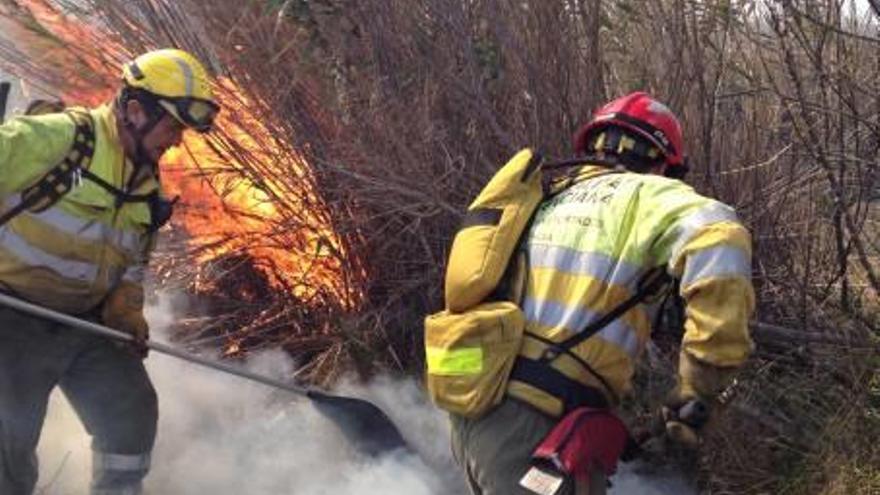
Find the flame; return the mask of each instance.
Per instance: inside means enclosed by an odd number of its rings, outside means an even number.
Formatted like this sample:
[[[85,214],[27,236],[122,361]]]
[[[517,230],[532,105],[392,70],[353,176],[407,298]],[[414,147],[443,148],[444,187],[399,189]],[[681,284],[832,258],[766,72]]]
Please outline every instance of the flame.
[[[224,348],[223,353],[223,357],[228,357],[233,356],[239,354],[242,350],[240,343],[236,341],[232,341]]]
[[[309,300],[321,292],[347,307],[356,303],[357,295],[349,293],[342,272],[342,261],[347,255],[338,237],[330,226],[329,212],[314,190],[314,179],[307,163],[285,143],[277,140],[262,122],[252,116],[252,105],[233,82],[223,78],[219,85],[223,109],[217,123],[230,145],[226,153],[220,152],[201,135],[186,133],[182,146],[169,150],[162,159],[163,183],[169,196],[180,195],[181,215],[175,214],[173,225],[181,227],[191,236],[188,242],[199,264],[230,254],[247,254],[275,288],[289,290],[298,299]],[[243,161],[258,162],[267,175],[252,179],[245,177]],[[284,215],[296,214],[294,219]]]
[[[23,57],[28,63],[11,64],[7,68],[24,79],[34,79],[44,84],[41,89],[50,91],[54,89],[60,92],[66,101],[80,105],[95,106],[111,97],[114,92],[113,85],[119,78],[118,64],[130,57],[129,52],[109,34],[93,25],[74,21],[49,0],[18,0],[0,19],[0,37],[14,42],[15,49],[14,58]]]

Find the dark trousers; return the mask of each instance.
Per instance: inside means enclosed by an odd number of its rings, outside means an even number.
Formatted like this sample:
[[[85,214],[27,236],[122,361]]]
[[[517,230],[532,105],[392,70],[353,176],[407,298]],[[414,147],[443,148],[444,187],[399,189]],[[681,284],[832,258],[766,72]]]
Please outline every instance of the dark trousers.
[[[471,419],[451,414],[451,443],[455,458],[464,471],[468,483],[473,495],[535,495],[532,491],[519,486],[519,482],[531,466],[530,458],[533,451],[555,426],[556,421],[533,408],[515,399],[507,398],[500,405],[479,419]],[[589,480],[562,487],[559,495],[604,495],[606,491],[606,478],[600,469],[593,469]]]
[[[8,309],[0,308],[0,495],[31,495],[38,477],[38,467],[35,453],[46,412],[49,395],[56,385],[60,387],[92,438],[93,462],[92,494],[140,494],[143,478],[149,469],[150,455],[155,438],[158,413],[157,397],[141,360],[117,344],[105,339]]]

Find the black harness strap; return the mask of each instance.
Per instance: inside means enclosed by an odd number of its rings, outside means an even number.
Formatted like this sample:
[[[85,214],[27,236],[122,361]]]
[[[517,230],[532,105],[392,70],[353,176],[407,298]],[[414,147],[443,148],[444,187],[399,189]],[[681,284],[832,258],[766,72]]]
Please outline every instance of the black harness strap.
[[[510,375],[510,379],[525,383],[545,392],[559,399],[563,402],[564,411],[569,411],[577,407],[586,406],[597,408],[608,408],[609,404],[604,394],[598,389],[581,383],[570,378],[558,370],[538,361],[518,356]]]
[[[0,215],[0,227],[24,211],[31,211],[37,213],[44,211],[53,205],[83,179],[93,182],[115,197],[116,209],[127,203],[147,203],[150,209],[151,219],[149,230],[155,231],[167,222],[172,213],[173,206],[177,199],[167,201],[160,197],[158,190],[145,194],[131,194],[114,186],[89,170],[95,147],[94,123],[90,114],[77,110],[66,110],[65,113],[74,121],[76,128],[73,143],[64,159],[35,184],[21,192],[21,201],[14,207]]]
[[[619,399],[610,384],[582,358],[572,351],[574,347],[591,337],[632,308],[650,296],[657,294],[672,279],[661,266],[649,271],[642,279],[635,294],[601,318],[588,326],[582,331],[558,344],[548,339],[526,331],[526,338],[534,338],[548,346],[537,360],[517,356],[510,378],[528,384],[563,401],[564,413],[579,407],[586,406],[596,408],[604,408],[609,406],[606,396],[599,390],[570,378],[551,365],[563,353],[575,360],[592,376],[600,382],[607,393],[616,403]]]
[[[83,170],[81,173],[83,177],[97,184],[111,194],[116,198],[116,206],[118,207],[125,203],[146,202],[150,202],[153,198],[159,196],[156,191],[141,195],[128,193],[114,186],[98,176],[87,170]]]
[[[108,192],[114,195],[116,199],[115,203],[117,208],[121,207],[124,203],[136,203],[140,202],[147,203],[150,210],[150,225],[148,230],[152,232],[157,230],[167,223],[172,215],[174,204],[179,200],[179,196],[169,201],[162,198],[157,189],[147,194],[132,194],[122,191],[91,172],[84,170],[82,173],[83,177],[97,184]]]
[[[635,306],[651,296],[659,293],[662,288],[672,281],[672,277],[667,274],[663,266],[650,269],[639,282],[636,293],[611,311],[576,334],[560,343],[548,345],[539,362],[550,362],[563,353],[573,356],[571,349],[594,335]]]
[[[0,227],[23,212],[29,210],[39,213],[49,208],[72,189],[74,182],[79,180],[90,165],[95,147],[94,125],[90,113],[74,110],[69,110],[65,112],[74,122],[75,128],[73,143],[67,154],[58,165],[53,168],[35,184],[22,191],[20,203],[14,207],[0,215]]]
[[[574,352],[570,352],[566,354],[574,360],[584,369],[597,380],[613,399],[617,401],[618,397],[612,388],[601,374],[600,374],[588,363]],[[548,348],[558,345],[554,341],[530,332],[526,331],[525,336],[539,341],[545,344]],[[547,369],[554,369],[549,366],[549,362],[539,358],[533,362]],[[586,386],[568,378],[571,382],[583,387]]]
[[[663,266],[650,269],[639,282],[635,294],[608,313],[572,336],[562,342],[558,343],[527,331],[526,338],[533,338],[542,342],[547,346],[539,359],[533,360],[521,356],[516,359],[511,378],[528,384],[562,400],[566,411],[582,405],[593,407],[607,407],[608,403],[604,394],[596,388],[585,385],[570,378],[551,366],[552,362],[562,354],[566,354],[577,362],[600,383],[614,401],[619,400],[616,393],[603,376],[572,350],[582,342],[593,336],[609,324],[646,299],[660,292],[672,279]],[[596,156],[591,156],[547,164],[551,167],[567,167],[596,160]],[[603,165],[616,165],[620,162],[597,160]],[[568,177],[569,182],[563,184],[563,189],[572,185],[575,181],[573,177]],[[609,171],[589,178],[594,178],[618,171],[610,168]]]
[[[7,81],[2,81],[0,84],[0,124],[4,123],[6,111],[6,107],[11,87],[11,83]]]

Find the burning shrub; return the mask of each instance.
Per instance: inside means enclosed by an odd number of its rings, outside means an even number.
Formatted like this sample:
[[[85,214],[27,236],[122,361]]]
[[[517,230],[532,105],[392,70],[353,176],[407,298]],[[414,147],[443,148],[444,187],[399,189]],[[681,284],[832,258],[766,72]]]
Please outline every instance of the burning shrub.
[[[793,487],[798,467],[818,456],[863,460],[843,444],[863,446],[863,438],[839,426],[861,423],[868,391],[858,384],[877,367],[869,335],[878,333],[876,296],[880,283],[875,226],[879,147],[876,21],[828,4],[769,1],[761,11],[747,2],[599,1],[283,0],[249,1],[89,0],[72,17],[59,15],[49,0],[22,0],[3,3],[3,32],[29,40],[22,44],[0,43],[0,58],[16,73],[62,92],[69,101],[94,102],[107,97],[119,63],[143,48],[177,44],[215,63],[223,107],[221,132],[205,141],[191,140],[163,171],[183,203],[154,265],[158,287],[185,291],[202,299],[180,324],[181,338],[191,343],[214,341],[231,356],[278,343],[300,360],[301,377],[326,382],[352,368],[367,376],[376,369],[421,371],[421,317],[442,305],[441,277],[449,242],[467,203],[496,167],[520,146],[538,145],[550,156],[568,156],[570,134],[598,103],[634,88],[650,90],[683,116],[698,187],[736,206],[753,232],[759,320],[797,329],[788,330],[764,323],[755,326],[759,348],[720,436],[727,448],[698,461],[708,490],[759,494]],[[812,492],[833,476],[816,462],[806,481]],[[661,351],[655,367],[667,376],[671,367]],[[809,431],[821,446],[799,438],[797,431]]]

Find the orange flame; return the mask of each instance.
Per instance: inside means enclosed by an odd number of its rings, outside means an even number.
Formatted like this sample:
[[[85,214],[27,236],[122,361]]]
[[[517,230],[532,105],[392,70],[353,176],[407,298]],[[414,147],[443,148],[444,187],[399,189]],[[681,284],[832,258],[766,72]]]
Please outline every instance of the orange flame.
[[[89,24],[77,22],[61,12],[56,5],[47,0],[19,0],[20,8],[11,7],[7,17],[0,16],[0,37],[14,41],[15,46],[40,72],[36,79],[60,86],[54,89],[62,93],[66,101],[82,105],[95,106],[108,99],[114,92],[112,85],[119,79],[118,63],[130,57],[128,51],[107,33]],[[26,80],[29,74],[18,74]]]
[[[230,147],[225,154],[212,147],[201,135],[187,134],[181,147],[169,150],[163,158],[163,180],[168,195],[179,195],[183,213],[173,224],[183,227],[191,237],[189,244],[197,254],[196,262],[204,262],[229,254],[247,254],[276,288],[290,290],[297,299],[311,299],[320,292],[346,307],[354,305],[359,297],[348,289],[342,273],[346,254],[336,233],[332,230],[327,209],[314,190],[314,181],[308,164],[285,143],[277,140],[262,122],[251,115],[249,102],[235,84],[224,78],[219,85],[223,110],[218,119],[218,126],[229,139]],[[244,176],[242,161],[257,162],[267,174],[252,179]]]

